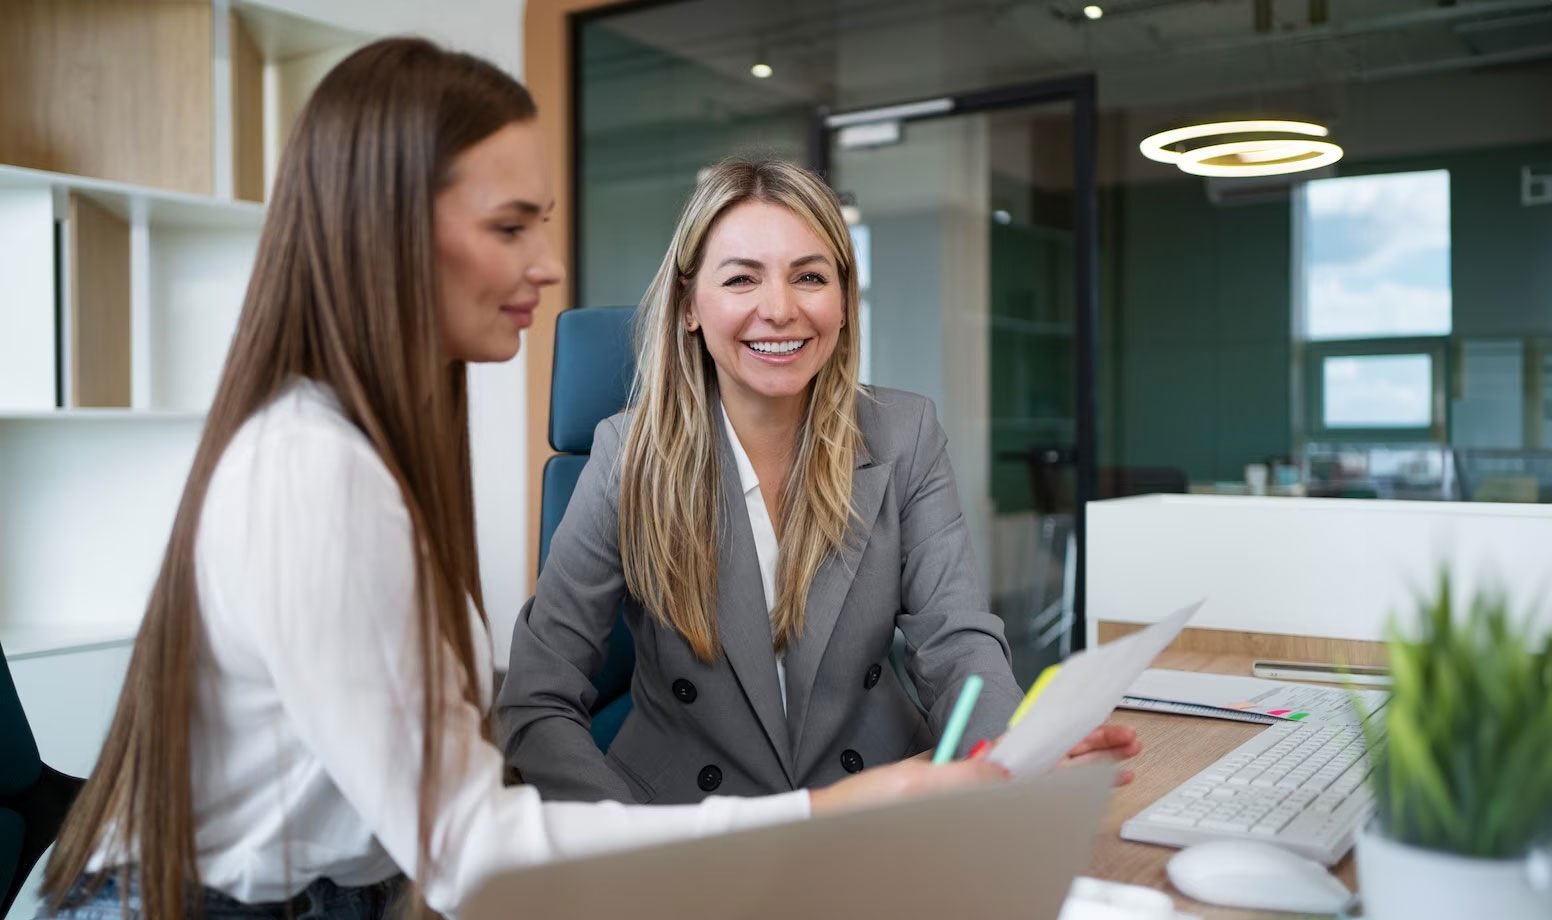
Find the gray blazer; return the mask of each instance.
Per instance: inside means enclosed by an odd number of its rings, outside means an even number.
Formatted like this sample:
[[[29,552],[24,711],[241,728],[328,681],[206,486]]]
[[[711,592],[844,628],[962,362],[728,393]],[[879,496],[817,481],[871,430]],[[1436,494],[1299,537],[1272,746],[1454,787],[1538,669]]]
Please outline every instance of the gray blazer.
[[[809,591],[804,632],[786,651],[787,711],[784,715],[758,561],[735,461],[723,426],[719,424],[724,521],[719,559],[718,625],[724,654],[709,665],[698,660],[683,640],[633,603],[625,609],[637,656],[632,682],[633,708],[605,756],[589,735],[593,684],[625,588],[617,542],[618,456],[627,420],[624,412],[598,424],[592,453],[553,541],[535,593],[515,624],[508,674],[497,701],[498,733],[508,764],[548,799],[694,803],[710,794],[750,796],[827,785],[864,768],[898,761],[934,745],[967,676],[980,673],[986,684],[960,748],[1000,734],[1023,695],[1011,672],[1001,621],[989,612],[946,450],[946,438],[929,399],[900,391],[875,388],[857,401],[863,443],[853,481],[853,504],[863,523],[843,553],[824,561]],[[905,668],[927,712],[912,703],[888,659],[896,626],[906,637]]]

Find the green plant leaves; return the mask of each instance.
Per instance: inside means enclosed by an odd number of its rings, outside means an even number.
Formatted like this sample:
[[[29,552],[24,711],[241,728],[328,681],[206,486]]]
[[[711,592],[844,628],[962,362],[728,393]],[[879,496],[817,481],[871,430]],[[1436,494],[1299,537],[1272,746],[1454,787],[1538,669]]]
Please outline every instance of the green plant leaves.
[[[1419,599],[1415,632],[1408,635],[1393,621],[1386,640],[1393,681],[1390,703],[1382,712],[1389,738],[1381,742],[1372,726],[1365,726],[1375,765],[1371,778],[1380,828],[1391,838],[1406,844],[1481,858],[1511,858],[1552,837],[1552,635],[1543,638],[1538,649],[1529,622],[1516,623],[1501,590],[1479,590],[1460,614],[1453,602],[1452,581],[1448,569],[1441,571],[1434,596]]]

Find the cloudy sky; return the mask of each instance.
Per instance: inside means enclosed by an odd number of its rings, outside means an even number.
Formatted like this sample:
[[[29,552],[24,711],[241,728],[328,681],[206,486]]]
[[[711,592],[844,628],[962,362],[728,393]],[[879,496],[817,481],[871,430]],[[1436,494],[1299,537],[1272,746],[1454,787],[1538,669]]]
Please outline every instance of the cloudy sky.
[[[1424,354],[1327,357],[1323,365],[1324,425],[1329,428],[1427,428],[1432,421],[1432,358]]]
[[[1310,182],[1305,188],[1301,239],[1303,260],[1305,335],[1311,340],[1449,334],[1451,327],[1449,196],[1448,172],[1437,171],[1337,178]]]

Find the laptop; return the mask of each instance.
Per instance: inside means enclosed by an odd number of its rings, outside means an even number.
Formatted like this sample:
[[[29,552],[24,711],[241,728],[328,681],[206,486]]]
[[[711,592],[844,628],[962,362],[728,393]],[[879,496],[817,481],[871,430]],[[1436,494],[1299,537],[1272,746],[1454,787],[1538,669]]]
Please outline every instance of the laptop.
[[[1014,917],[1041,920],[1057,918],[1074,877],[1086,866],[1115,777],[1113,765],[1078,768],[843,814],[511,871],[488,880],[459,915],[466,920],[624,918],[631,920],[789,920],[816,917],[940,920],[958,917]]]

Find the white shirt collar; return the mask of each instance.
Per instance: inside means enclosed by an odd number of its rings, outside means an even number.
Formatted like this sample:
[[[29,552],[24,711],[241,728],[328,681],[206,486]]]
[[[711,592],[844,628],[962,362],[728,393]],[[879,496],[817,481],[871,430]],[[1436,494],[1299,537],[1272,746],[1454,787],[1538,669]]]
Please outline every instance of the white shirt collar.
[[[740,441],[723,404],[719,403],[719,407],[733,452],[739,475],[741,487],[746,496],[760,487],[758,476],[747,454]]]

